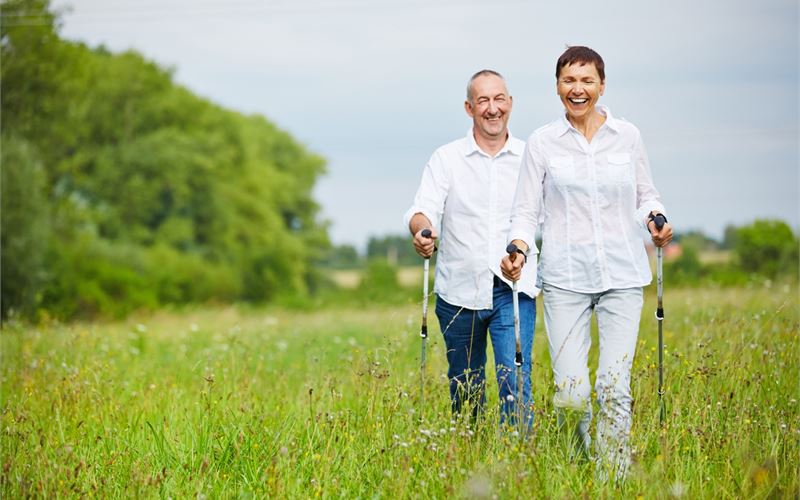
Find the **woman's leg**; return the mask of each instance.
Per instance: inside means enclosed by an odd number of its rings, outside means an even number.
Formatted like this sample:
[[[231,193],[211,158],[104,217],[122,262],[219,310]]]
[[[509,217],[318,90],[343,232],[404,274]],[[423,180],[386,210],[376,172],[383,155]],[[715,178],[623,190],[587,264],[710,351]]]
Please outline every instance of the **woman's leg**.
[[[559,424],[565,420],[564,411],[576,411],[580,413],[577,431],[583,451],[588,454],[590,443],[589,427],[592,416],[590,396],[591,392],[588,363],[588,355],[591,344],[590,323],[594,295],[574,292],[554,287],[545,283],[543,287],[544,313],[555,386],[553,402],[559,413]]]
[[[607,472],[613,472],[618,479],[624,479],[630,464],[631,454],[628,442],[630,432],[632,400],[630,385],[631,370],[638,336],[638,331],[643,300],[642,288],[614,289],[601,295],[596,307],[599,335],[599,360],[595,388],[600,409],[597,426],[596,452],[598,460]]]

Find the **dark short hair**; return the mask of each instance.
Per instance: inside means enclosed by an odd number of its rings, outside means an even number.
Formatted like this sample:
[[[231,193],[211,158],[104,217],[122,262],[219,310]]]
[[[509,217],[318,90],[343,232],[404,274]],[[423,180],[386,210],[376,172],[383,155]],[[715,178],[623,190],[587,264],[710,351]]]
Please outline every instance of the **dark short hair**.
[[[479,77],[484,76],[488,76],[492,75],[498,77],[505,82],[505,78],[498,72],[493,70],[488,69],[484,69],[475,73],[470,79],[467,86],[467,100],[472,103],[472,85],[475,80]]]
[[[562,68],[576,63],[582,66],[588,64],[594,64],[603,83],[605,79],[605,71],[604,62],[601,56],[589,47],[581,46],[568,46],[567,50],[559,57],[556,67],[556,77],[558,80]]]

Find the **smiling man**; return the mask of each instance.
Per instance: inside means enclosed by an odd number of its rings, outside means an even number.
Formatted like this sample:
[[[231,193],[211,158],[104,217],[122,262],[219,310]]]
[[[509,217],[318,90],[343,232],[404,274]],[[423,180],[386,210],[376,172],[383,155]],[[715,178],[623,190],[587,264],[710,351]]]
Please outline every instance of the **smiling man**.
[[[436,312],[446,345],[452,410],[459,414],[466,403],[474,417],[481,413],[485,399],[484,390],[487,336],[491,337],[501,406],[501,422],[513,425],[516,421],[516,394],[514,318],[510,282],[503,278],[499,268],[500,258],[504,255],[510,222],[512,194],[516,187],[524,142],[511,136],[508,126],[513,100],[501,75],[493,70],[481,70],[469,80],[464,106],[473,123],[466,136],[443,146],[436,150],[425,167],[413,205],[405,215],[416,252],[423,257],[431,257],[438,239],[439,247],[435,282]],[[528,426],[532,424],[530,372],[535,318],[535,298],[538,293],[535,283],[536,261],[524,268],[518,285],[520,292],[520,332],[523,356],[524,408],[523,418]],[[421,236],[424,229],[431,229],[431,238]]]

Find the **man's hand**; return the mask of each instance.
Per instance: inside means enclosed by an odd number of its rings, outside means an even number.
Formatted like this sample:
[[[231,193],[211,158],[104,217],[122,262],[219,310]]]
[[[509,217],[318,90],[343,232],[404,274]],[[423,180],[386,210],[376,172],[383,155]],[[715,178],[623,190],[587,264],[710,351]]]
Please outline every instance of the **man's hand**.
[[[647,227],[651,235],[652,240],[656,247],[664,247],[671,242],[673,234],[671,225],[667,222],[662,226],[661,231],[656,228],[655,220],[648,220]]]
[[[513,282],[518,281],[521,277],[522,268],[525,263],[525,258],[522,254],[514,252],[516,253],[508,254],[501,259],[500,268],[502,273],[505,278]],[[528,246],[520,240],[514,240],[512,243],[525,252],[527,252]]]
[[[430,258],[434,252],[436,239],[438,238],[438,234],[434,228],[425,228],[418,231],[414,234],[413,243],[416,252],[421,256],[425,258]],[[426,231],[430,231],[430,236],[426,237],[421,234]]]

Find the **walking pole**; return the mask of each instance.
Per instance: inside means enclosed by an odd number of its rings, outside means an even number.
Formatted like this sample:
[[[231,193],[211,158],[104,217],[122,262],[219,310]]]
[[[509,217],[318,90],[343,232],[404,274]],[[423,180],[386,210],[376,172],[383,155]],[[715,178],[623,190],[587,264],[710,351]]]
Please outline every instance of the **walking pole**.
[[[664,393],[663,386],[663,326],[664,312],[662,300],[663,298],[663,273],[662,269],[663,259],[662,247],[657,247],[657,309],[655,314],[658,324],[659,363],[659,388],[658,388],[660,412],[660,422],[663,426],[665,419],[665,404],[663,398]],[[664,215],[658,214],[653,219],[657,230],[661,230],[666,221]]]
[[[423,265],[423,293],[422,316],[422,321],[420,333],[421,341],[421,356],[420,379],[420,386],[421,402],[424,406],[424,379],[426,360],[426,340],[428,335],[427,326],[428,294],[429,271],[430,257],[425,257]],[[430,238],[432,233],[430,229],[424,229],[421,233],[421,237]]]
[[[514,327],[516,351],[515,358],[517,385],[518,395],[517,399],[518,413],[518,422],[522,430],[523,410],[524,406],[523,395],[523,384],[522,369],[523,361],[520,337],[520,324],[519,311],[518,290],[517,281],[513,281],[512,286],[513,311],[514,315]],[[518,250],[516,245],[512,243],[505,248],[507,252],[513,260]]]

